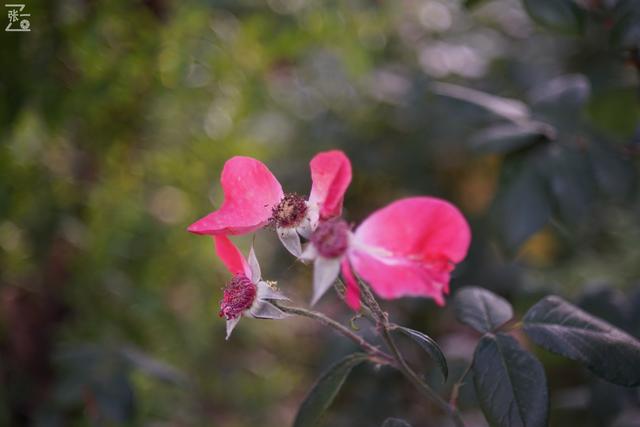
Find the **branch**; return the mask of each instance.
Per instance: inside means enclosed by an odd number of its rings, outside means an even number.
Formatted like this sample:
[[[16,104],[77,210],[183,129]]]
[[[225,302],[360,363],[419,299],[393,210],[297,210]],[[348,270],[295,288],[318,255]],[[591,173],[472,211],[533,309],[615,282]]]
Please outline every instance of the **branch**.
[[[370,309],[373,314],[377,318],[379,330],[383,339],[397,362],[394,366],[402,372],[407,379],[415,385],[424,396],[434,401],[441,410],[451,417],[457,427],[465,427],[460,412],[441,397],[417,374],[412,369],[405,360],[395,342],[390,332],[394,326],[389,323],[387,314],[382,309],[366,284],[360,282],[362,293],[363,301]]]
[[[472,368],[473,360],[466,368],[457,382],[453,385],[450,399],[449,404],[451,407],[456,408],[459,395],[460,388],[465,384],[464,381],[466,377],[470,372]]]
[[[353,341],[368,353],[373,361],[380,364],[395,365],[395,359],[386,353],[371,344],[359,335],[353,332],[348,328],[340,323],[319,312],[314,311],[298,307],[284,306],[275,301],[270,302],[275,305],[281,310],[286,313],[296,315],[313,319],[345,336]]]

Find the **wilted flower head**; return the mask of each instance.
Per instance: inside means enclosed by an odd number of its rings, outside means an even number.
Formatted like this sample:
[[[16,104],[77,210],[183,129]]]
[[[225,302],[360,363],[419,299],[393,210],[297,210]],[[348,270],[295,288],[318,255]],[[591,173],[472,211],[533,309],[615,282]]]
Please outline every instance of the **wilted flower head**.
[[[280,319],[288,316],[270,302],[274,300],[289,300],[268,283],[262,280],[260,267],[252,247],[248,259],[244,258],[236,246],[225,236],[220,235],[214,237],[216,252],[227,268],[234,276],[230,282],[225,287],[220,305],[219,317],[225,317],[227,324],[227,340],[242,316],[266,319]]]
[[[415,197],[398,200],[373,213],[353,233],[344,220],[336,219],[321,223],[310,237],[310,243],[300,258],[314,261],[313,290],[312,304],[316,302],[334,282],[341,271],[347,285],[346,302],[355,310],[360,308],[359,289],[353,270],[382,298],[390,299],[406,296],[417,296],[433,298],[439,306],[444,304],[444,295],[449,292],[450,274],[456,264],[463,260],[466,255],[471,239],[469,226],[459,210],[446,201],[429,197]]]
[[[188,230],[197,234],[222,235],[236,235],[245,234],[261,228],[271,223],[275,226],[279,237],[286,248],[297,257],[301,254],[300,234],[307,239],[316,228],[319,221],[335,217],[340,215],[345,192],[351,182],[351,163],[343,152],[336,150],[318,153],[310,162],[312,186],[308,200],[294,193],[284,193],[279,182],[263,163],[253,158],[237,156],[230,159],[225,163],[221,176],[221,184],[224,194],[224,200],[220,208],[191,225]]]
[[[242,315],[243,312],[251,308],[256,300],[257,292],[257,285],[252,282],[252,280],[242,275],[237,275],[231,281],[225,288],[223,294],[223,298],[220,303],[220,307],[219,316],[227,319],[225,320],[232,320]]]

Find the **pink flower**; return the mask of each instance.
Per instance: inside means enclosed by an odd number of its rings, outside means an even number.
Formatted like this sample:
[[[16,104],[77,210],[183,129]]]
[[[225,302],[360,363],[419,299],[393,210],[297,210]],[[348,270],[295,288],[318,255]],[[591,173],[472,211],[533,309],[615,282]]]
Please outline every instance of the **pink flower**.
[[[391,299],[407,296],[417,296],[433,298],[438,305],[444,305],[444,295],[449,292],[450,274],[456,264],[465,258],[471,239],[469,226],[458,209],[446,201],[429,197],[415,197],[398,200],[373,213],[353,233],[343,219],[334,219],[321,223],[310,237],[310,243],[300,258],[314,261],[313,288],[312,304],[316,302],[333,283],[341,271],[347,287],[346,303],[356,311],[360,308],[359,288],[353,270],[382,298]]]
[[[220,179],[224,195],[224,200],[220,208],[192,224],[188,229],[191,233],[215,235],[237,235],[249,233],[265,226],[270,223],[275,225],[279,238],[287,249],[297,257],[301,254],[300,234],[307,239],[316,228],[319,221],[335,217],[341,214],[344,195],[351,181],[352,174],[350,161],[342,151],[335,150],[318,153],[310,162],[312,186],[308,201],[293,193],[285,194],[279,182],[263,163],[253,158],[237,156],[230,159],[225,163]]]
[[[220,302],[219,316],[226,318],[226,339],[229,339],[230,335],[242,316],[266,319],[280,319],[288,316],[271,302],[271,300],[289,300],[267,282],[261,280],[261,270],[252,247],[248,259],[244,258],[236,246],[232,243],[228,237],[221,235],[214,236],[216,252],[227,268],[234,276],[226,286],[223,292],[223,298]]]

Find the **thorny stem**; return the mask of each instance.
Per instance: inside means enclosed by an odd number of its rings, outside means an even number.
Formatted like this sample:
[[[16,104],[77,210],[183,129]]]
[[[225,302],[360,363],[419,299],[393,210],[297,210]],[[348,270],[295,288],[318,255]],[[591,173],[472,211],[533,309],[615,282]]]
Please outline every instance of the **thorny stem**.
[[[368,353],[371,360],[376,363],[390,365],[397,369],[426,397],[434,402],[440,409],[451,417],[456,427],[466,427],[453,401],[449,403],[441,397],[410,367],[402,355],[390,332],[396,326],[389,322],[387,313],[383,311],[367,285],[361,282],[363,313],[366,317],[375,322],[382,337],[392,354],[392,356],[374,346],[342,324],[319,312],[298,307],[284,306],[272,300],[272,303],[286,313],[314,319],[324,325],[332,328],[353,341]],[[454,394],[457,390],[468,373],[469,367],[462,377],[454,386]],[[343,296],[344,283],[335,287],[339,295]]]
[[[453,385],[450,399],[449,404],[451,407],[456,408],[459,395],[460,388],[464,385],[464,381],[466,377],[472,369],[472,362],[466,368],[457,382]]]
[[[388,315],[382,309],[366,284],[360,282],[362,294],[364,304],[369,307],[371,311],[377,319],[379,329],[382,337],[397,362],[394,366],[401,371],[406,378],[411,382],[428,398],[434,401],[439,408],[451,417],[456,427],[466,427],[459,412],[455,406],[451,405],[438,395],[408,364],[402,355],[395,342],[390,332],[393,328],[388,319]]]
[[[345,299],[346,285],[344,279],[342,275],[340,275],[337,282],[335,282],[334,287],[339,297],[343,300]],[[361,306],[361,313],[364,317],[368,319],[373,323],[377,324],[376,319],[371,310],[366,304]]]
[[[520,321],[516,321],[514,322],[508,322],[502,326],[501,326],[499,330],[501,330],[505,332],[509,332],[522,328],[524,322]]]
[[[372,361],[380,364],[395,365],[396,360],[388,354],[374,346],[357,334],[353,332],[348,328],[340,323],[319,312],[314,311],[298,307],[284,306],[272,300],[271,303],[277,306],[283,312],[313,319],[324,325],[332,328],[353,341],[369,354]]]
[[[382,334],[383,338],[389,347],[400,366],[400,370],[407,378],[411,382],[428,398],[433,400],[439,408],[450,416],[457,427],[465,427],[464,423],[458,410],[443,399],[425,382],[421,379],[419,375],[415,373],[403,358],[396,344],[388,330],[382,327]]]

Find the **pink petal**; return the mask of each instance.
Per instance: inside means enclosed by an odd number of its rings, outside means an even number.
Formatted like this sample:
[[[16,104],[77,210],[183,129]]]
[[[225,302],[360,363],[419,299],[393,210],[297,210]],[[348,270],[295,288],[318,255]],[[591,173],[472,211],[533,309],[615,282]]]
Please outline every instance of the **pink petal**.
[[[312,181],[312,187],[308,202],[320,205],[320,218],[325,219],[337,216],[341,214],[344,195],[352,179],[352,175],[351,164],[348,158],[342,151],[336,150],[322,152],[318,154],[311,160],[310,165]]]
[[[250,278],[252,277],[250,266],[247,261],[239,250],[227,236],[221,235],[213,236],[216,253],[230,272],[234,275],[241,275]]]
[[[406,295],[432,297],[440,304],[444,304],[443,293],[448,293],[450,273],[455,264],[466,257],[471,237],[469,226],[459,210],[448,202],[439,199],[427,197],[414,197],[397,201],[375,212],[364,221],[355,232],[355,238],[359,246],[353,253],[351,259],[353,267],[360,276],[368,282],[379,295],[385,298],[395,298]]]
[[[267,224],[272,212],[272,207],[282,199],[283,193],[280,183],[263,163],[255,159],[248,157],[237,156],[230,159],[225,163],[221,176],[221,184],[224,194],[224,200],[220,208],[192,224],[188,229],[191,233],[216,235],[221,234],[245,234],[260,228]]]
[[[440,199],[428,197],[414,197],[399,200],[392,203],[370,215],[356,230],[356,237],[359,241],[368,245],[383,248],[394,256],[404,256],[419,260],[445,259],[454,263],[460,262],[466,255],[470,242],[471,236],[469,227],[465,219],[458,209],[450,203]]]
[[[405,296],[414,296],[431,298],[435,300],[438,305],[444,305],[444,295],[448,290],[449,272],[431,271],[419,263],[403,262],[398,263],[360,251],[351,251],[350,258],[353,268],[364,281],[368,283],[379,296],[386,299],[393,299]]]
[[[356,279],[353,274],[347,258],[344,258],[341,264],[341,272],[346,284],[345,301],[349,307],[355,311],[359,310],[361,306],[360,297],[360,290]]]

